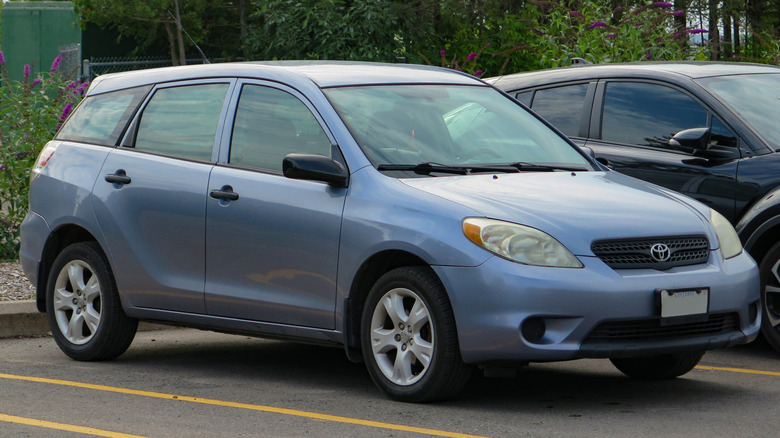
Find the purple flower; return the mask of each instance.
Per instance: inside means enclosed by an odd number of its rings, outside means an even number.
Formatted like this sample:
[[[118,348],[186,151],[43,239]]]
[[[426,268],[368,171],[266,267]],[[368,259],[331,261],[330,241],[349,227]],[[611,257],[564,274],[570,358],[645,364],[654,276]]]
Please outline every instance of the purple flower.
[[[73,108],[73,104],[71,103],[67,103],[64,107],[58,123],[62,124],[68,116],[72,110]]]
[[[680,17],[684,15],[685,13],[685,11],[681,10],[677,11],[674,11],[672,15],[675,17]]]
[[[0,170],[5,170],[6,168],[6,166],[4,165],[0,165]]]
[[[610,33],[606,35],[606,38],[612,38],[616,37],[616,34],[614,33]]]
[[[686,32],[690,34],[694,34],[709,33],[709,31],[704,29],[690,29],[686,31]]]
[[[640,22],[637,22],[633,24],[637,27],[640,27],[644,24]]]
[[[476,76],[481,76],[484,72],[482,70],[478,70],[473,74]]]
[[[25,64],[24,66],[23,73],[23,79],[26,81],[29,77],[31,68],[29,64]]]
[[[621,6],[617,6],[617,7],[613,9],[613,13],[616,12],[621,11],[622,9],[622,7]]]
[[[584,15],[578,11],[574,10],[572,11],[570,11],[569,14],[570,17],[581,17]]]
[[[471,52],[467,57],[466,62],[472,61],[474,59],[478,56],[478,54],[474,52]]]
[[[43,78],[39,77],[32,81],[31,86],[32,87],[34,87],[42,83],[42,79]]]
[[[78,93],[82,93],[83,91],[89,87],[90,83],[88,81],[80,84],[75,91]]]
[[[590,29],[607,26],[607,25],[605,22],[601,21],[596,21],[588,27]]]
[[[58,70],[60,64],[63,58],[63,56],[62,55],[58,55],[54,60],[51,66],[50,70],[51,74],[54,74],[55,71]]]
[[[0,65],[4,65],[5,63],[5,61],[4,56],[2,51],[0,51]]]
[[[446,51],[444,50],[440,50],[440,55],[444,56],[446,53]]]
[[[649,60],[653,57],[651,55],[649,52],[646,56],[646,59]]]
[[[673,6],[673,4],[668,2],[654,2],[653,1],[652,6],[660,8],[672,8]]]

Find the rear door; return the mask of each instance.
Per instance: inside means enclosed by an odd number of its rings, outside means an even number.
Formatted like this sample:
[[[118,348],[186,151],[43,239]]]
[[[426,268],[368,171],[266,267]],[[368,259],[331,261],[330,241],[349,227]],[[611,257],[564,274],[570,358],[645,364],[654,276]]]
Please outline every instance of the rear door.
[[[224,119],[226,97],[231,87],[231,82],[220,80],[169,84],[156,87],[136,118],[122,145],[108,155],[94,189],[96,200],[95,210],[114,265],[117,284],[126,303],[137,307],[204,313],[205,251],[205,224],[208,180],[216,158],[214,147]]]
[[[248,81],[242,84],[231,110],[235,122],[226,128],[224,163],[214,167],[209,185],[206,231],[206,304],[208,314],[259,321],[331,329],[335,327],[336,278],[342,213],[347,189],[334,187],[320,182],[288,179],[282,175],[282,160],[288,153],[339,155],[331,135],[313,106],[298,91],[271,83]]]

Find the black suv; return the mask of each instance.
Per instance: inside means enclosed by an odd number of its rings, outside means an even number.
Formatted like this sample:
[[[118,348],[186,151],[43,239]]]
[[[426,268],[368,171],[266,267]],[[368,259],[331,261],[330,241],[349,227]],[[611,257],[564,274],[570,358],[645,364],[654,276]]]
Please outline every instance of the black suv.
[[[587,65],[515,74],[486,80],[512,95],[538,113],[580,145],[591,149],[597,158],[623,173],[681,192],[714,208],[734,223],[745,248],[759,264],[762,284],[763,317],[762,332],[773,347],[780,352],[780,152],[780,68],[766,65],[734,63],[686,62],[655,63],[638,63]]]

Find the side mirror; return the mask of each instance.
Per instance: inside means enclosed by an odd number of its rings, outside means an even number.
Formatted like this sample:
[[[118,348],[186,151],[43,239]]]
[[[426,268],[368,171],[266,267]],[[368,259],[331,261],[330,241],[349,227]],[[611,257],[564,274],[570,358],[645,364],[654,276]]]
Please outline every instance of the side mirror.
[[[711,138],[711,132],[710,128],[704,127],[702,128],[694,128],[681,131],[675,134],[668,142],[671,147],[687,152],[691,152],[699,150],[708,150]]]
[[[288,154],[283,160],[282,167],[284,176],[288,178],[295,179],[321,181],[337,187],[347,187],[348,177],[348,173],[344,165],[328,157],[322,155],[304,154]]]
[[[609,160],[605,157],[597,157],[593,149],[587,146],[579,146],[582,151],[583,151],[592,158],[599,163],[610,170],[614,170],[613,166],[610,164]]]

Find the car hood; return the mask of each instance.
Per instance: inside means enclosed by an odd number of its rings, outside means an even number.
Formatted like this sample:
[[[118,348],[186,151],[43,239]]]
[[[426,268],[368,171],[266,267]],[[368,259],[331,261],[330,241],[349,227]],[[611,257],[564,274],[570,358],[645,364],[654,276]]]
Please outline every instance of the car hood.
[[[692,235],[707,235],[711,242],[716,242],[712,228],[709,224],[707,207],[691,199],[671,193],[661,188],[615,172],[525,172],[519,174],[475,175],[447,177],[403,179],[404,184],[473,209],[486,217],[522,224],[539,229],[553,236],[577,255],[592,255],[591,244],[594,240]]]

